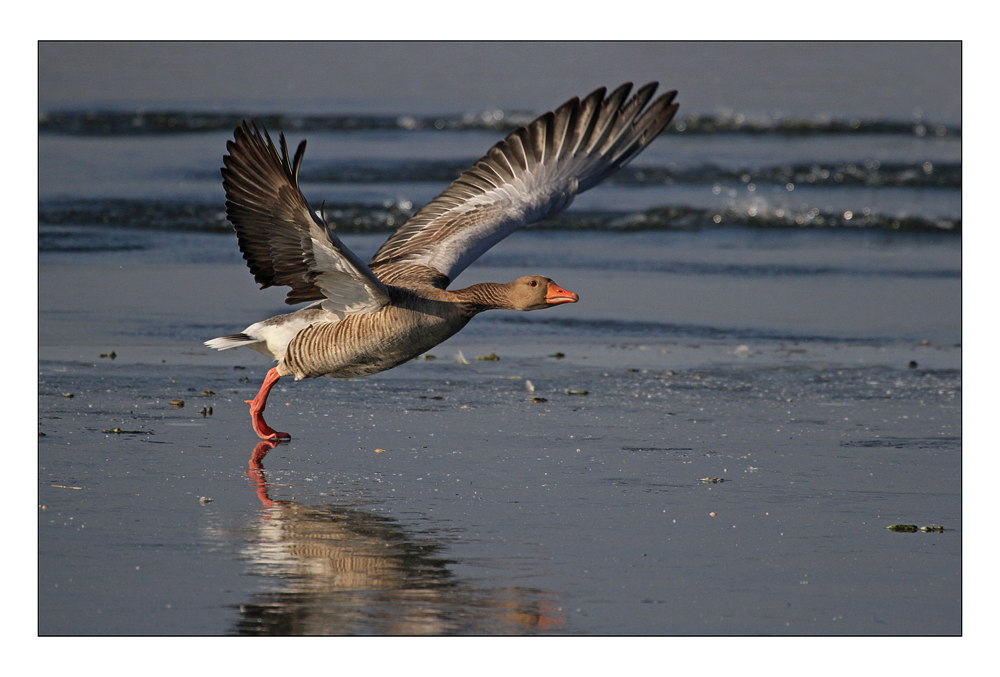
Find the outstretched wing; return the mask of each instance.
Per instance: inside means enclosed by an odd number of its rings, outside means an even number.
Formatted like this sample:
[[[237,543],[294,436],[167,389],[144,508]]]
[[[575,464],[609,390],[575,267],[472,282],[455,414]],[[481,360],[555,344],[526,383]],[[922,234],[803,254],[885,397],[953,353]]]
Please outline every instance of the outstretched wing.
[[[322,299],[324,309],[343,314],[370,312],[388,302],[388,291],[364,262],[348,249],[311,210],[298,185],[298,173],[305,149],[305,140],[300,144],[290,164],[283,133],[279,138],[281,150],[280,156],[266,131],[261,135],[256,126],[244,123],[234,131],[234,140],[228,142],[222,173],[226,197],[226,213],[238,236],[240,250],[261,289],[278,285],[291,286],[285,300],[289,304]]]
[[[599,88],[581,101],[577,97],[510,134],[395,232],[376,253],[369,265],[384,279],[393,278],[413,266],[428,266],[451,280],[492,246],[523,226],[555,214],[568,207],[576,195],[598,184],[644,149],[670,122],[679,105],[672,103],[677,91],[667,92],[647,107],[658,85],[654,82],[643,87],[626,103],[632,84],[627,82],[605,98],[606,88]]]

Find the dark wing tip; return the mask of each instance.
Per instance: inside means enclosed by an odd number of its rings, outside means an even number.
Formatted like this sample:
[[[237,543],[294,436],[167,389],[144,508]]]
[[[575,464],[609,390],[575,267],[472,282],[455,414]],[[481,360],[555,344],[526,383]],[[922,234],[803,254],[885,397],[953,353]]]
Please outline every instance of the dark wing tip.
[[[314,263],[310,244],[305,234],[316,219],[297,183],[298,171],[304,156],[305,140],[298,145],[293,161],[289,161],[287,143],[283,133],[279,135],[280,152],[264,126],[259,127],[253,119],[245,119],[234,130],[232,139],[226,142],[227,153],[223,158],[222,176],[226,199],[226,215],[237,234],[240,250],[252,274],[262,289],[273,286],[291,286],[285,302],[290,304],[325,298],[313,282],[315,276],[310,268]]]

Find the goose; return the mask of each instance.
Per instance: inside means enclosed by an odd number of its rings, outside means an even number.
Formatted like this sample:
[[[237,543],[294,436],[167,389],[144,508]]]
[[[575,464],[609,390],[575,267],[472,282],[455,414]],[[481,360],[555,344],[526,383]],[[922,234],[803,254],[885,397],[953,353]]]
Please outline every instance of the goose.
[[[650,104],[659,83],[651,82],[628,97],[633,85],[627,82],[608,94],[603,86],[582,99],[575,97],[508,135],[390,236],[367,264],[345,246],[321,215],[311,209],[297,182],[307,141],[302,140],[290,162],[284,134],[279,135],[280,156],[266,129],[244,120],[228,142],[222,172],[227,218],[235,230],[242,255],[260,288],[287,286],[286,304],[313,303],[296,311],[260,321],[238,333],[205,341],[205,345],[220,351],[247,345],[276,361],[249,405],[253,429],[262,440],[286,440],[292,436],[269,427],[263,416],[270,390],[281,377],[294,376],[295,380],[325,376],[355,378],[388,370],[424,353],[457,333],[478,313],[495,309],[534,311],[579,301],[579,297],[542,275],[529,275],[504,284],[484,283],[449,291],[450,282],[489,248],[522,227],[566,210],[576,195],[590,189],[630,161],[659,135],[677,112],[676,91],[666,92]]]

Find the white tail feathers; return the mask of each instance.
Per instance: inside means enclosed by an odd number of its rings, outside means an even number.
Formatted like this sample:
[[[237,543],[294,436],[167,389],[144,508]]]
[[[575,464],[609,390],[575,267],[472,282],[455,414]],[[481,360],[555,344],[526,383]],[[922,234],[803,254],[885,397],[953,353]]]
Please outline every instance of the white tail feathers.
[[[204,345],[217,350],[224,350],[252,344],[260,342],[260,340],[252,337],[244,333],[240,333],[217,338],[204,342]]]

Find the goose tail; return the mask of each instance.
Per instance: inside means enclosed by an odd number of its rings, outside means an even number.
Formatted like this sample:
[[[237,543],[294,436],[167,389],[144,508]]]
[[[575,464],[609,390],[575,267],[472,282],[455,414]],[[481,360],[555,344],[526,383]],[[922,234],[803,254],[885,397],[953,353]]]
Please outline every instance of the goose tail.
[[[238,333],[212,339],[203,343],[208,347],[219,350],[224,350],[252,344],[260,342],[260,339],[252,337],[245,333]]]

